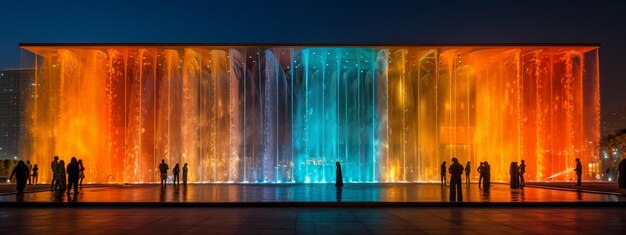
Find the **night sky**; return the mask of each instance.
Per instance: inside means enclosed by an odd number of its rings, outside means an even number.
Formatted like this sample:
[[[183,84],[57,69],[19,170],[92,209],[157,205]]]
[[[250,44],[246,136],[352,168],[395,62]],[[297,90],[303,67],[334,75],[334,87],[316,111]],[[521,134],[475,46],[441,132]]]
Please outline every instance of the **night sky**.
[[[94,3],[82,0],[54,1],[29,0],[25,1],[4,1],[0,3],[0,68],[19,67],[20,53],[18,42],[147,42],[244,43],[248,42],[267,43],[601,43],[600,56],[602,104],[603,112],[625,106],[624,95],[626,82],[626,5],[617,1],[603,1],[599,0],[582,2],[545,0],[541,1],[399,1],[390,0],[380,1],[262,1],[201,1],[187,0],[165,1],[111,0]]]

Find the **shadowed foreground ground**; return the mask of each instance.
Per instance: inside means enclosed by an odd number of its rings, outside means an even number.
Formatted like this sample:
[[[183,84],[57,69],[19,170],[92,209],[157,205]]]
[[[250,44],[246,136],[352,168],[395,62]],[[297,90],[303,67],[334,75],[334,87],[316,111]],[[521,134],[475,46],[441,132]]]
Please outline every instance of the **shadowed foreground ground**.
[[[105,209],[83,208],[3,208],[0,212],[0,234],[67,234],[261,234],[560,234],[622,234],[626,229],[626,211],[622,208],[421,208],[142,208],[115,208]]]

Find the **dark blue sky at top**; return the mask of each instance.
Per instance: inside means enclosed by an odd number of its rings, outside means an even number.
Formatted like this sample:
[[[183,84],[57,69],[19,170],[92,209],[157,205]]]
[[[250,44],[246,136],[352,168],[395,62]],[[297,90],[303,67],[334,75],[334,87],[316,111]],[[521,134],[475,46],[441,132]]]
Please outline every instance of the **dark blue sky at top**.
[[[11,1],[0,1],[0,68],[20,66],[19,42],[186,42],[209,43],[213,42],[234,43],[254,42],[259,43],[483,43],[564,43],[595,42],[600,43],[602,109],[609,110],[625,106],[626,70],[626,5],[617,1],[563,1],[559,0],[527,1],[399,1],[392,0],[376,1],[295,1],[237,1],[157,0],[57,1],[27,0]]]

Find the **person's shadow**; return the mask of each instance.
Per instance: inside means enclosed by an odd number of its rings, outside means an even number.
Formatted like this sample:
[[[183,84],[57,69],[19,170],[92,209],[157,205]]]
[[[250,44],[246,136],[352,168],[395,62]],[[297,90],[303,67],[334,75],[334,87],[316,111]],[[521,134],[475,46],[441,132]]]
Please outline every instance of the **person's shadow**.
[[[69,195],[67,196],[68,202],[77,202],[78,200],[78,195],[76,194],[72,195],[74,196]]]
[[[15,201],[18,202],[24,202],[24,193],[18,193],[17,195],[16,193],[16,197]]]
[[[57,202],[62,202],[66,200],[64,200],[65,198],[65,193],[60,191],[61,190],[58,190],[52,193],[54,193],[54,201]]]
[[[160,190],[160,202],[165,202],[166,200],[166,187],[161,187]]]

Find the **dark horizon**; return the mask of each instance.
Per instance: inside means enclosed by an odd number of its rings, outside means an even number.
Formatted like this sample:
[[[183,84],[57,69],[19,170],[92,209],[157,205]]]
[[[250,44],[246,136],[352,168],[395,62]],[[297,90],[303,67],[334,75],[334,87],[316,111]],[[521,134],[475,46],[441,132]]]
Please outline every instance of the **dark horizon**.
[[[168,1],[133,1],[111,0],[104,2],[87,2],[75,0],[60,2],[35,0],[26,2],[11,1],[2,3],[0,49],[0,68],[20,67],[20,43],[35,42],[60,43],[68,42],[85,43],[130,43],[134,42],[157,43],[175,42],[190,43],[222,43],[297,44],[302,42],[325,44],[381,44],[390,45],[403,43],[420,44],[475,44],[496,43],[500,44],[529,43],[599,43],[602,113],[624,107],[622,91],[626,86],[626,66],[623,66],[626,52],[626,31],[622,30],[626,17],[624,3],[604,1],[548,1],[502,2],[498,1],[472,2],[457,1],[433,2],[398,1],[392,0],[374,4],[358,1],[317,1],[313,4],[295,1],[198,1],[194,0]]]

